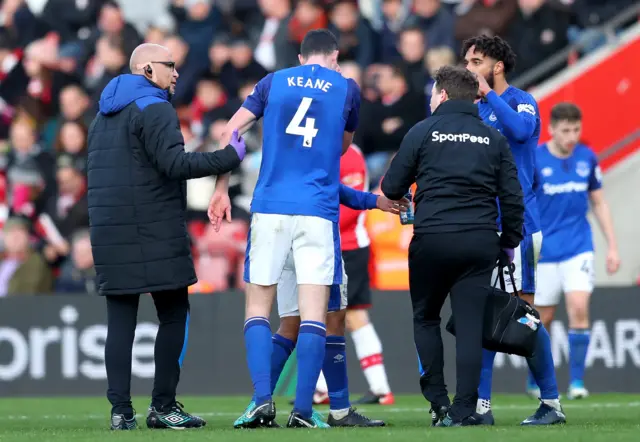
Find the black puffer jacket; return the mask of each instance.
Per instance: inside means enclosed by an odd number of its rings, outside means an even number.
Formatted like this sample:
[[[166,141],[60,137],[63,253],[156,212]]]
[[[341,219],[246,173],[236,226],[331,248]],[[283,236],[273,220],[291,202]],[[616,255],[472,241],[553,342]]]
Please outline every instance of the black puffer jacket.
[[[197,280],[190,251],[190,243],[185,220],[186,198],[186,180],[229,172],[240,164],[240,159],[232,146],[213,153],[185,153],[177,115],[169,102],[167,92],[156,87],[141,75],[121,75],[110,82],[102,93],[99,112],[90,127],[88,142],[88,201],[92,249],[101,295],[133,294],[177,289],[194,284]]]

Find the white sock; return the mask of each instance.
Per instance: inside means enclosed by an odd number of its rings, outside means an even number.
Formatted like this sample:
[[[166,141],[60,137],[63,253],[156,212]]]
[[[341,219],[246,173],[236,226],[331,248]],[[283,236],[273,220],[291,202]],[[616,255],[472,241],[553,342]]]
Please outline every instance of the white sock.
[[[355,350],[368,383],[370,391],[374,394],[380,396],[389,394],[391,390],[389,384],[383,363],[382,350],[382,345],[373,325],[370,323],[351,333],[352,338],[355,346]]]
[[[326,394],[327,392],[328,394],[328,388],[325,377],[324,376],[322,371],[321,370],[316,386],[316,390]]]
[[[484,414],[490,411],[491,411],[491,401],[487,399],[478,399],[477,404],[476,412],[479,414]]]
[[[542,402],[549,406],[553,408],[557,411],[561,411],[561,407],[560,400],[558,399],[542,399]]]
[[[335,410],[330,410],[331,415],[334,419],[338,420],[342,419],[348,415],[350,410],[349,408],[345,408],[347,409]]]

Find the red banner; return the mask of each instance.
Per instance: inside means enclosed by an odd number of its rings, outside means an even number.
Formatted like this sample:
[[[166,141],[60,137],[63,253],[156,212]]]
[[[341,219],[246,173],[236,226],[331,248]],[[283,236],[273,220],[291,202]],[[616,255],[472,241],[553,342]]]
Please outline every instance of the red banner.
[[[583,115],[583,141],[599,154],[607,153],[601,164],[604,170],[640,147],[640,141],[636,140],[618,149],[613,154],[610,150],[614,145],[623,144],[623,140],[640,128],[639,106],[640,102],[640,70],[636,64],[640,57],[640,36],[636,36],[621,47],[607,54],[594,54],[591,60],[580,61],[565,74],[536,90],[532,91],[538,101],[542,122],[541,144],[549,139],[548,127],[551,109],[557,103],[567,101],[573,102],[581,108]]]

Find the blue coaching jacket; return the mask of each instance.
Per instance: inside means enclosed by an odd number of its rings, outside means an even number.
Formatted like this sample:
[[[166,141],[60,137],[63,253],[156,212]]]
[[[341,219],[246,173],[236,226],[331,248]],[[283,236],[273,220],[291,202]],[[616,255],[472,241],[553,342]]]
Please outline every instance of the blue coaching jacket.
[[[92,247],[100,295],[134,294],[175,289],[189,286],[197,281],[193,264],[185,216],[186,204],[186,180],[229,172],[241,163],[236,152],[231,146],[213,153],[184,153],[184,143],[176,113],[168,99],[168,92],[159,88],[142,76],[129,74],[117,77],[108,84],[102,93],[99,104],[99,112],[90,126],[88,141],[88,201]]]

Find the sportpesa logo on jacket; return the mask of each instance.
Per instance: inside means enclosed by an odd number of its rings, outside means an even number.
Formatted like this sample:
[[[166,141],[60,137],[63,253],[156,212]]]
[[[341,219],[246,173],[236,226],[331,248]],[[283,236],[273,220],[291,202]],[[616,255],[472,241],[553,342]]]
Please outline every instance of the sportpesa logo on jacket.
[[[432,141],[437,142],[443,142],[447,141],[456,142],[467,142],[478,143],[488,145],[491,143],[489,137],[480,137],[466,133],[462,134],[446,134],[435,131],[432,134]]]

